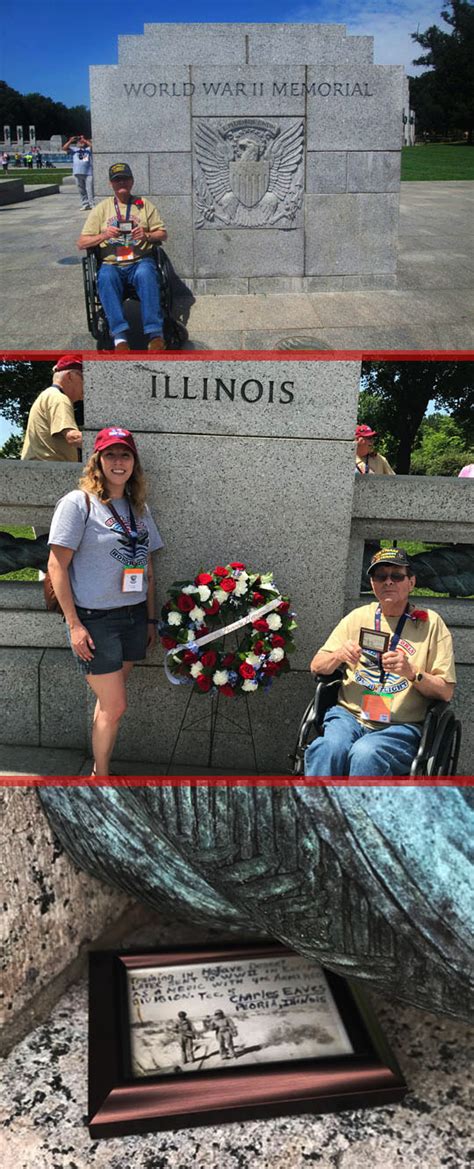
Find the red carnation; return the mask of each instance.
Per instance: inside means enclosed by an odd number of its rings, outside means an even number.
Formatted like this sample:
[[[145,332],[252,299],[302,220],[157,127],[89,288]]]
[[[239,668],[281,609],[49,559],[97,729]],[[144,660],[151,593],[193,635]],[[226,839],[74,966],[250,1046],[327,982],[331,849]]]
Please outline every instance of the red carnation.
[[[206,586],[211,585],[213,578],[211,574],[205,572],[201,572],[195,579],[195,583],[198,587],[199,585]]]
[[[255,668],[245,661],[239,666],[239,672],[244,679],[253,679],[255,676]]]
[[[265,599],[263,595],[257,591],[252,593],[252,602],[258,604],[263,603]]]
[[[167,650],[175,648],[178,644],[176,639],[164,635],[161,639],[163,647]]]
[[[203,666],[207,668],[213,668],[217,661],[217,653],[212,650],[207,650],[202,656],[201,661]]]
[[[254,644],[252,648],[253,648],[253,653],[257,655],[262,653],[263,652],[264,644],[262,640],[257,640]]]
[[[220,607],[218,602],[216,598],[213,598],[212,602],[208,604],[203,605],[204,612],[209,615],[214,615],[218,613]]]
[[[230,566],[231,568],[241,570],[245,569],[245,564],[244,564],[240,562],[230,562]]]
[[[279,605],[277,609],[277,612],[287,612],[289,609],[289,601],[282,601]]]
[[[233,666],[235,660],[233,653],[228,653],[223,657],[222,662],[222,666],[225,668],[229,668]]]
[[[195,602],[193,598],[188,594],[180,594],[177,600],[177,605],[180,611],[186,613],[190,612],[195,606]]]
[[[234,697],[235,693],[234,689],[230,683],[227,683],[219,687],[219,693],[229,697]]]
[[[201,625],[199,629],[199,639],[203,638],[209,633],[209,629],[205,625]]]
[[[233,578],[226,577],[220,581],[220,588],[224,591],[228,593],[233,592],[236,586],[236,582]]]
[[[428,615],[427,611],[423,610],[419,610],[413,609],[411,612],[411,616],[414,620],[418,620],[424,622],[428,621]]]
[[[279,647],[280,648],[285,648],[285,638],[278,634],[274,634],[272,641],[272,646],[275,648]]]
[[[142,198],[140,197],[135,197],[134,202],[135,206],[139,208],[143,208],[144,204]]]
[[[199,657],[198,653],[194,652],[190,650],[185,650],[182,656],[182,660],[186,665],[190,665],[196,662]]]
[[[267,632],[269,628],[268,624],[265,618],[259,618],[252,622],[253,627],[260,632]]]
[[[281,667],[281,663],[279,662],[268,661],[264,664],[263,668],[265,672],[271,675],[278,673]]]
[[[210,688],[212,684],[212,680],[208,675],[201,674],[196,678],[197,685],[202,692],[207,692]]]
[[[219,577],[223,577],[227,576],[228,571],[227,567],[219,566],[217,566],[214,570],[214,575]]]

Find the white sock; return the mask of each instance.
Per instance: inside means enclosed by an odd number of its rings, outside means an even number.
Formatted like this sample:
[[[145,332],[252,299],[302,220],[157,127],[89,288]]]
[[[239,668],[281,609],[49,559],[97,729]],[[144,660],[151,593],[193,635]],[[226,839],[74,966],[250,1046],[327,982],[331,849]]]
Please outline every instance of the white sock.
[[[114,340],[114,345],[116,346],[120,343],[128,343],[127,339],[123,337],[115,337]]]

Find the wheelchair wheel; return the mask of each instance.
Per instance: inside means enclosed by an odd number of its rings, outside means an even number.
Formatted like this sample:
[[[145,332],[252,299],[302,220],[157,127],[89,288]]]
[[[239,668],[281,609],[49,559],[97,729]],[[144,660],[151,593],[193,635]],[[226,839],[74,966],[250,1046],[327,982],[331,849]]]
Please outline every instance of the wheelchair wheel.
[[[188,332],[184,325],[170,317],[164,319],[163,332],[167,350],[179,350],[183,349],[188,338]]]

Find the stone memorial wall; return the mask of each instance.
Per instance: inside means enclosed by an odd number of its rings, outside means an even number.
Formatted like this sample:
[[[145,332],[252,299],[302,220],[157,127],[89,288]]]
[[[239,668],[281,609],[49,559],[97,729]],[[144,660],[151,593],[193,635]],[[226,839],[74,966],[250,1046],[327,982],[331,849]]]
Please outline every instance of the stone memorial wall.
[[[323,288],[391,287],[395,284],[401,151],[405,86],[403,67],[373,65],[373,38],[347,36],[344,25],[146,24],[143,36],[119,36],[118,65],[91,67],[91,106],[97,195],[107,195],[109,164],[122,158],[132,166],[136,192],[151,197],[161,211],[169,233],[168,251],[177,270],[201,293],[316,290]]]

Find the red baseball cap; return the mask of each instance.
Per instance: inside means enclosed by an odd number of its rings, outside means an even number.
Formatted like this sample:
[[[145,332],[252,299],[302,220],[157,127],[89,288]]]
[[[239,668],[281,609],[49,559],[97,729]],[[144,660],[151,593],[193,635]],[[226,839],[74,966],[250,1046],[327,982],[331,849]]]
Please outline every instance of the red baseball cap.
[[[82,358],[76,353],[68,353],[59,358],[56,364],[53,368],[53,372],[57,372],[71,370],[76,370],[82,374],[83,368]]]
[[[367,424],[360,424],[356,426],[355,433],[355,438],[364,438],[375,437],[377,434],[377,432]]]
[[[101,430],[97,435],[94,444],[94,452],[100,452],[112,445],[119,444],[123,444],[137,457],[137,450],[133,436],[129,430],[118,427],[109,427]]]

